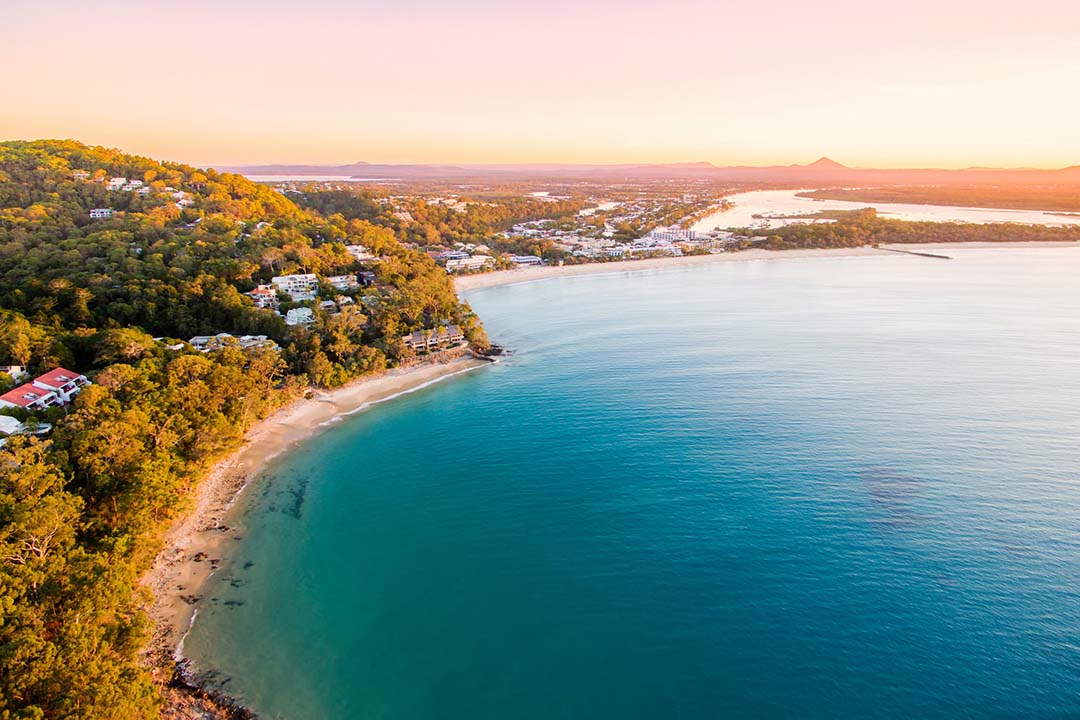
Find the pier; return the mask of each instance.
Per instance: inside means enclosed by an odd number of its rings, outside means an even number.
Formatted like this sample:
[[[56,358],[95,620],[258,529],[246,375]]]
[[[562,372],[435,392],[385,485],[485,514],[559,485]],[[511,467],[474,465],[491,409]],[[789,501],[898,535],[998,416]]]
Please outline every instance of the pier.
[[[939,254],[906,250],[880,246],[873,246],[880,250],[897,253],[930,258],[952,260],[951,256]]]

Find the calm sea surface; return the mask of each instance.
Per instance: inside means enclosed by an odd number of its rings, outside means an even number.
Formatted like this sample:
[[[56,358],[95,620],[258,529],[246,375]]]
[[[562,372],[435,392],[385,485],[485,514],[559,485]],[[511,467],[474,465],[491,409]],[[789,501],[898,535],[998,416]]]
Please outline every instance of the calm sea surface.
[[[1080,706],[1080,248],[1057,250],[955,250],[952,262],[899,256],[726,263],[697,268],[572,278],[477,291],[468,297],[495,339],[517,350],[510,359],[355,416],[276,463],[252,494],[234,561],[211,588],[185,648],[231,690],[269,718],[471,719],[798,718],[1077,718]]]

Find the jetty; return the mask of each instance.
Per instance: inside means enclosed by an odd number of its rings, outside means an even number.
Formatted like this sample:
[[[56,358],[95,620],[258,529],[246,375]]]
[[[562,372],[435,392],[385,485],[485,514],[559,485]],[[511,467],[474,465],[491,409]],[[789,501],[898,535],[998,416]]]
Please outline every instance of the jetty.
[[[950,256],[939,254],[898,249],[888,247],[878,246],[873,246],[880,250],[897,253],[932,258],[949,260],[954,259]]]

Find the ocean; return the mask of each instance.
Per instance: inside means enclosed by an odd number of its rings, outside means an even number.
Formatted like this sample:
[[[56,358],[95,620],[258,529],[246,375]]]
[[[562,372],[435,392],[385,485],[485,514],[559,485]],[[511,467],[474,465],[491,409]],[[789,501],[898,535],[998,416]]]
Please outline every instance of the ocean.
[[[587,718],[1076,718],[1080,708],[1080,249],[950,249],[951,261],[902,256],[772,260],[568,278],[478,290],[467,297],[494,339],[515,351],[505,360],[353,416],[278,460],[244,498],[244,536],[208,591],[184,649],[218,684],[268,718],[518,719]]]

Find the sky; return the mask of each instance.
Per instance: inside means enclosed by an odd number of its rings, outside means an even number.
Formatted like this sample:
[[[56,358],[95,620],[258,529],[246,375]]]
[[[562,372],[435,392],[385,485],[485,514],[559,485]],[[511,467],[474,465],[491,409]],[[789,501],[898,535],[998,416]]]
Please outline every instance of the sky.
[[[0,139],[71,138],[159,158],[208,165],[302,162],[308,163],[695,162],[766,165],[810,162],[823,155],[857,167],[1057,167],[1080,164],[1080,2],[1070,0],[910,0],[887,3],[870,0],[665,0],[440,0],[187,0],[181,4],[125,0],[0,0],[5,33],[0,49]]]

